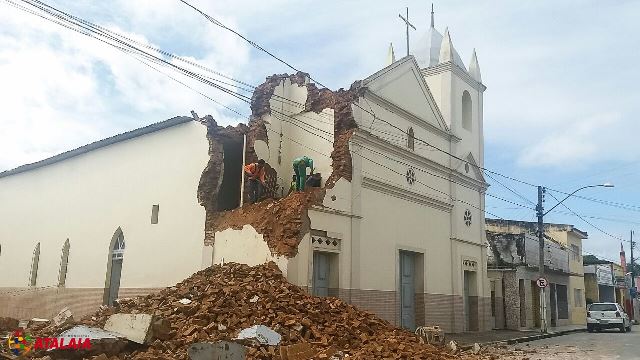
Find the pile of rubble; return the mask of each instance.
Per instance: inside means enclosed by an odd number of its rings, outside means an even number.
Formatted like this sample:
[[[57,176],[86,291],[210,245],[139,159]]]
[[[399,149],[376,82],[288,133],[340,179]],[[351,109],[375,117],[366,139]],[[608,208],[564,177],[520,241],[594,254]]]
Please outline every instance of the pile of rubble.
[[[279,199],[267,199],[255,204],[247,204],[242,207],[230,211],[215,213],[206,220],[212,222],[207,226],[219,232],[229,228],[242,229],[245,224],[253,226],[256,231],[264,236],[265,241],[274,255],[283,255],[291,258],[297,254],[299,244],[303,237],[309,230],[310,221],[308,215],[308,208],[312,205],[321,205],[325,193],[324,189],[312,188],[302,192],[296,192],[286,197]]]
[[[311,296],[298,287],[289,283],[273,263],[253,267],[232,263],[210,267],[195,274],[175,286],[149,296],[119,300],[119,308],[104,307],[96,313],[77,322],[67,322],[61,326],[51,325],[33,332],[33,336],[53,337],[79,323],[94,328],[103,328],[114,313],[144,315],[153,317],[153,325],[145,345],[127,346],[111,359],[189,359],[188,347],[196,343],[226,340],[246,346],[247,359],[292,359],[300,360],[316,358],[337,359],[349,358],[354,359],[480,359],[474,356],[451,355],[449,350],[426,344],[416,335],[393,326],[372,314],[358,309],[337,298],[323,298]],[[238,340],[239,333],[256,325],[277,333],[277,339],[272,341]],[[108,358],[103,353],[99,359]],[[49,352],[49,356],[55,357],[54,352]]]

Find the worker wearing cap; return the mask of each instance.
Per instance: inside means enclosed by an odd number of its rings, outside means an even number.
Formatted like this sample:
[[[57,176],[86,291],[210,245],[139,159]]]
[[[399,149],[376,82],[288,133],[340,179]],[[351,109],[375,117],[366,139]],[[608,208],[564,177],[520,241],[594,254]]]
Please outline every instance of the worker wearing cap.
[[[249,199],[251,204],[255,203],[261,198],[264,186],[265,186],[265,167],[264,169],[265,161],[261,158],[257,163],[253,163],[249,164],[244,167],[244,171],[248,178],[249,182]]]
[[[297,182],[296,183],[296,190],[300,191],[304,190],[307,176],[306,170],[308,166],[311,170],[311,175],[314,172],[313,161],[312,159],[306,156],[304,156],[294,159],[293,163],[293,167]]]

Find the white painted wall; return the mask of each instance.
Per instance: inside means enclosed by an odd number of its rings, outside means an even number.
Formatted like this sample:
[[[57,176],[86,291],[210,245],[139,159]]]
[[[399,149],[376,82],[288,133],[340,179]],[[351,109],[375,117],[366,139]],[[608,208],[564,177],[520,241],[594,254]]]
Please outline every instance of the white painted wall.
[[[278,183],[286,196],[293,173],[292,163],[295,158],[305,155],[313,159],[316,172],[321,172],[323,179],[323,184],[332,172],[330,155],[333,150],[333,128],[334,118],[332,109],[326,109],[319,114],[311,111],[304,111],[304,105],[307,99],[307,86],[299,86],[286,79],[274,90],[274,96],[270,99],[271,114],[264,117],[268,139],[268,145],[261,141],[255,146],[257,156],[263,159],[278,172]]]
[[[118,227],[122,229],[126,244],[120,288],[132,287],[137,288],[162,287],[176,283],[201,268],[205,211],[198,203],[196,193],[200,175],[208,162],[206,128],[194,121],[179,125],[101,148],[58,163],[0,179],[0,243],[2,250],[0,257],[0,273],[11,275],[0,278],[0,287],[22,287],[28,284],[33,249],[37,242],[41,242],[41,250],[37,286],[56,286],[63,244],[67,238],[71,242],[66,284],[68,288],[104,288],[110,240]],[[160,204],[158,225],[151,225],[151,209],[154,204]]]
[[[283,256],[276,256],[272,254],[262,234],[260,234],[250,225],[245,225],[241,230],[231,229],[231,228],[215,233],[215,241],[213,245],[213,264],[220,264],[232,262],[248,264],[250,266],[254,266],[274,261],[286,277],[287,271],[287,258]]]

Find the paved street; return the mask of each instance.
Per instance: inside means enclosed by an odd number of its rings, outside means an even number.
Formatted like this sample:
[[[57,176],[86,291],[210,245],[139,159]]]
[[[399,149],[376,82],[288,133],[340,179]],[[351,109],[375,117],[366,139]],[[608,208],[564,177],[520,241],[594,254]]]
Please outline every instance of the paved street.
[[[620,333],[614,330],[605,331],[601,333],[578,333],[516,345],[515,349],[523,350],[516,356],[511,356],[504,358],[510,360],[521,360],[525,359],[532,360],[592,360],[640,359],[640,326],[634,326],[631,333]]]

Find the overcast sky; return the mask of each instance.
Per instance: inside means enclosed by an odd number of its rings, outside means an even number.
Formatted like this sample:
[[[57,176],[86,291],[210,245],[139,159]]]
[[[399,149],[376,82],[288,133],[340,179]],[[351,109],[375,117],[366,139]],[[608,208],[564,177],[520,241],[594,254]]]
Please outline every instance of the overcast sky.
[[[567,212],[550,214],[546,220],[573,224],[590,235],[584,249],[617,260],[621,238],[628,239],[631,228],[640,228],[640,192],[635,185],[640,181],[640,141],[636,138],[640,132],[640,72],[639,1],[449,1],[436,3],[435,27],[443,33],[448,25],[454,45],[467,64],[475,47],[486,87],[484,102],[486,168],[532,183],[569,192],[583,185],[612,182],[615,189],[586,189],[582,195],[627,205],[627,209],[570,198],[566,204],[612,238]],[[196,110],[200,114],[211,114],[224,124],[234,124],[242,119],[136,60],[94,40],[22,12],[0,0],[0,97],[3,103],[0,124],[0,170],[41,159],[105,137]],[[389,41],[394,43],[398,56],[405,54],[404,27],[396,14],[410,6],[410,18],[418,30],[412,33],[414,40],[428,29],[429,5],[423,1],[212,1],[193,0],[193,4],[307,72],[331,88],[346,87],[384,67]],[[269,74],[291,71],[213,24],[177,0],[124,0],[102,1],[70,1],[47,1],[51,5],[181,56],[188,57],[224,73],[257,85]],[[533,221],[535,211],[488,197],[486,210],[504,218]],[[248,106],[205,86],[186,80],[190,86],[248,115]],[[527,206],[533,206],[489,178],[490,193]],[[497,177],[499,181],[535,202],[536,188]],[[556,201],[547,197],[547,209]]]

